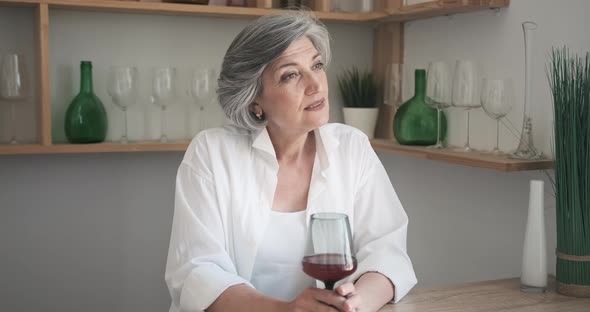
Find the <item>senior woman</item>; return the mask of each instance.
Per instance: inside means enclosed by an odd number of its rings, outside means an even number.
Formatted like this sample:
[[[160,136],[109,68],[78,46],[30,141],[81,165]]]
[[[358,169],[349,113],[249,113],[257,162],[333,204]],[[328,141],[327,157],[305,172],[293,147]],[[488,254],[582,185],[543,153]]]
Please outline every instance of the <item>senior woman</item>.
[[[342,124],[328,124],[329,112],[328,89],[325,67],[330,59],[329,35],[325,27],[307,13],[290,13],[281,15],[261,17],[241,31],[230,45],[223,60],[218,89],[219,102],[233,125],[201,131],[192,141],[177,172],[174,216],[165,277],[172,298],[171,311],[375,311],[390,301],[397,302],[416,284],[416,278],[406,250],[407,217],[382,165],[362,132]],[[351,222],[354,252],[359,268],[333,291],[317,288],[314,280],[303,273],[301,265],[306,243],[306,230],[310,216],[318,212],[337,212],[346,214]]]

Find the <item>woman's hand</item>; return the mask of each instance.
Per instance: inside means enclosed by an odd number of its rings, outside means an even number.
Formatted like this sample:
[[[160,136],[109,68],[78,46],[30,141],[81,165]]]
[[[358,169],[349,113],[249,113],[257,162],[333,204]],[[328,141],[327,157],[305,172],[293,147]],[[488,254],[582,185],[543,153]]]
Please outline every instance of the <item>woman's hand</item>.
[[[310,287],[305,289],[296,299],[289,303],[289,311],[298,312],[327,312],[350,311],[344,309],[344,303],[348,301],[348,299],[334,291]]]
[[[359,310],[362,304],[362,300],[361,295],[357,292],[354,284],[349,282],[341,285],[336,288],[336,293],[341,296],[346,298],[346,301],[342,305],[341,311],[346,312],[354,312]]]

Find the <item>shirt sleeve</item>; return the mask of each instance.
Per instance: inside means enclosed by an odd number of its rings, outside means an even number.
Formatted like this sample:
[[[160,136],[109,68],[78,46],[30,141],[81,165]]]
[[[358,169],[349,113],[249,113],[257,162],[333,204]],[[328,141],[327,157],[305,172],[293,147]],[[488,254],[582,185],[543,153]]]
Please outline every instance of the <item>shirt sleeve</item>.
[[[171,311],[203,311],[208,307],[230,286],[240,284],[252,285],[238,275],[234,264],[226,251],[225,236],[222,215],[213,181],[205,177],[187,163],[183,162],[180,166],[177,175],[176,181],[174,215],[165,274],[165,278],[172,300],[172,306]]]
[[[363,274],[369,272],[378,272],[387,277],[395,287],[395,293],[392,302],[399,302],[411,289],[417,282],[414,270],[406,249],[408,218],[381,162],[370,145],[369,141],[365,137],[363,149],[364,155],[361,164],[362,172],[357,193],[355,197],[354,210],[354,226],[353,243],[358,264],[357,271],[346,280],[355,281]]]

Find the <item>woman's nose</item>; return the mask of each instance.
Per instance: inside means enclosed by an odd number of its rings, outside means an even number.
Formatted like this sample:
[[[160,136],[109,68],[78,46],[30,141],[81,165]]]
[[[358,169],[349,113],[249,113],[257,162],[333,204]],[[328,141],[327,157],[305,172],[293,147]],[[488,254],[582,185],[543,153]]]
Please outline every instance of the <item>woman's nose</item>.
[[[306,95],[312,95],[321,91],[323,87],[322,85],[322,81],[320,77],[319,78],[320,74],[312,73],[307,76],[306,87],[305,91]]]

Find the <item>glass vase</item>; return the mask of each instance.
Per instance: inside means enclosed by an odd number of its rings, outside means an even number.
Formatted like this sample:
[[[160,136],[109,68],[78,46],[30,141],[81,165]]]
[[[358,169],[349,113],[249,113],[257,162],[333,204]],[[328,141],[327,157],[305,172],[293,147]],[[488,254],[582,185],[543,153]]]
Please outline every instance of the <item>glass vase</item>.
[[[80,91],[68,106],[65,119],[65,132],[67,139],[70,143],[77,143],[79,144],[104,142],[106,136],[108,123],[105,109],[100,99],[93,93],[92,72],[92,63],[88,61],[82,61],[80,66],[81,70],[81,78]]]
[[[426,71],[418,68],[415,72],[415,91],[414,96],[399,107],[394,118],[394,135],[400,145],[420,145],[424,146],[433,145],[437,143],[438,119],[437,110],[427,105],[425,101],[426,87]],[[446,129],[447,123],[445,114],[441,112],[441,141],[446,137]]]

